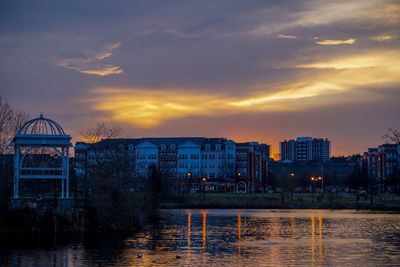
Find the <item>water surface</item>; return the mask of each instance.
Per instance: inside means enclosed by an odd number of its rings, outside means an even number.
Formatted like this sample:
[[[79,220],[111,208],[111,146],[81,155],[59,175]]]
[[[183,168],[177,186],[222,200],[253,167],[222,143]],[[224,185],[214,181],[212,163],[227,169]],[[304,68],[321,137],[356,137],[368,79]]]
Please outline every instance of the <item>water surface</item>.
[[[49,245],[30,243],[24,246],[17,245],[3,246],[0,252],[0,265],[11,266],[157,266],[162,265],[179,266],[400,266],[400,214],[345,211],[311,210],[162,210],[162,220],[159,224],[147,227],[141,232],[127,236],[116,236],[102,235],[90,238],[81,237],[72,239],[51,241]]]

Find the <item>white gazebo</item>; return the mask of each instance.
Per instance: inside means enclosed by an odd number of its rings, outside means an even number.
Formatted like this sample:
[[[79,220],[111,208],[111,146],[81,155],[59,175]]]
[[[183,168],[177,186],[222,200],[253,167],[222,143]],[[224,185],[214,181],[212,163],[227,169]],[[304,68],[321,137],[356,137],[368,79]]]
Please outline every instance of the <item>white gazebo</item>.
[[[60,198],[69,198],[69,149],[71,146],[71,136],[66,134],[60,125],[56,122],[41,115],[40,116],[25,123],[18,131],[14,139],[14,187],[13,198],[19,199],[19,184],[21,179],[58,179],[61,183],[61,190]]]

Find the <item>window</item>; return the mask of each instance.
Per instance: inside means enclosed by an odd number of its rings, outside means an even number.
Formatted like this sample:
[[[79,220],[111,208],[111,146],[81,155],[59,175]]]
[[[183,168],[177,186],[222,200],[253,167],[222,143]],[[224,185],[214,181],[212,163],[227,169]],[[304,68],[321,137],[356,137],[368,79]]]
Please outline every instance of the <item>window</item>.
[[[148,157],[148,159],[157,159],[157,155],[155,154],[149,154]]]
[[[216,145],[216,150],[220,150],[221,149],[221,145],[219,144]]]
[[[166,150],[167,146],[164,144],[162,144],[161,147],[162,150]]]
[[[133,151],[134,149],[134,147],[131,143],[128,147],[129,152],[130,151]]]
[[[205,149],[207,150],[211,150],[211,145],[210,144],[206,144]]]

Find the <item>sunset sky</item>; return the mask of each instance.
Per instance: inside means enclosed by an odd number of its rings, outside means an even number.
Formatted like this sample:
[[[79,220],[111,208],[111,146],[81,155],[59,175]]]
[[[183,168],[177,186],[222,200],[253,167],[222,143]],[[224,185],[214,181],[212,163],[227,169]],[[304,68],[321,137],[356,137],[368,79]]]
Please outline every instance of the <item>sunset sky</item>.
[[[79,132],[100,122],[122,126],[126,137],[192,136],[225,137],[240,141],[261,141],[272,145],[274,152],[278,152],[278,141],[299,136],[329,137],[332,141],[332,151],[334,155],[361,153],[367,148],[382,143],[381,137],[388,127],[400,129],[400,1],[370,0],[348,1],[237,1],[229,0],[207,1],[0,1],[0,92],[12,106],[36,116],[41,113],[59,122],[76,142],[80,137]]]

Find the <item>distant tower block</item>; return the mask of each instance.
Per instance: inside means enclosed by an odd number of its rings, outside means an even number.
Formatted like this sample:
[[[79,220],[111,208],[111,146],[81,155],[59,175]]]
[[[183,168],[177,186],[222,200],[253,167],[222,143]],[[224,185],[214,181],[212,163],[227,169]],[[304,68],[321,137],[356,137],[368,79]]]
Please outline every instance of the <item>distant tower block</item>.
[[[60,198],[69,198],[69,149],[71,146],[71,136],[66,134],[60,125],[56,122],[50,119],[46,118],[41,114],[38,118],[33,119],[25,123],[18,131],[13,141],[15,150],[14,155],[14,185],[13,198],[19,198],[19,183],[21,179],[59,179],[61,183]]]

